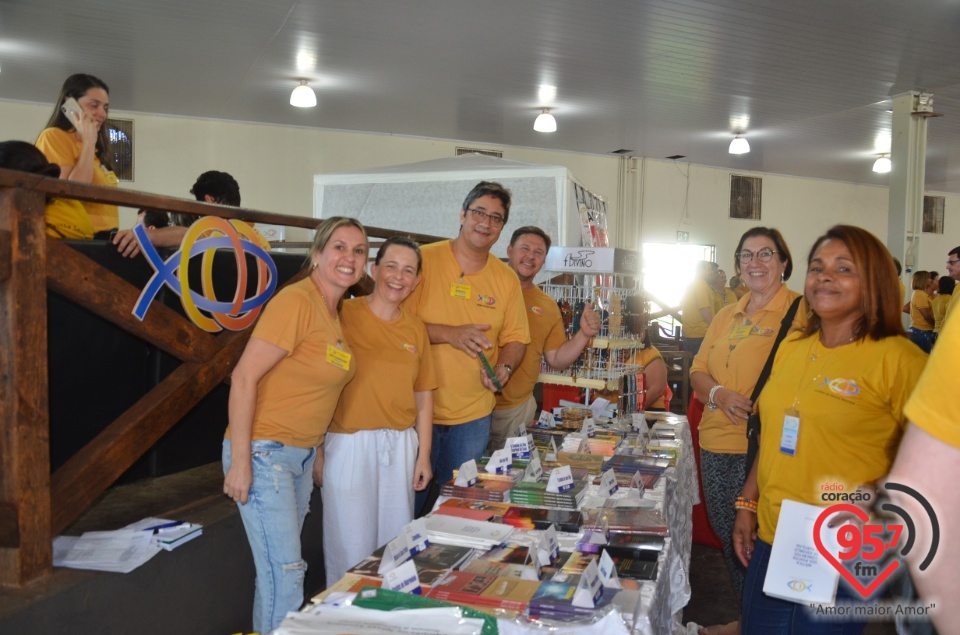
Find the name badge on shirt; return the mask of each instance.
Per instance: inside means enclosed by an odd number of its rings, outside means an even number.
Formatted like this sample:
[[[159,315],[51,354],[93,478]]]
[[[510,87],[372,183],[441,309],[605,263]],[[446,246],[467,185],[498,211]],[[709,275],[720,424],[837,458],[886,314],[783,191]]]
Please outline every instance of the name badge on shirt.
[[[785,454],[790,456],[794,456],[796,451],[800,424],[800,420],[799,413],[794,410],[788,410],[784,416],[783,430],[780,445],[780,451]]]
[[[734,328],[731,332],[729,337],[732,339],[740,339],[748,337],[751,333],[753,329],[753,323],[747,322]]]
[[[345,371],[349,370],[350,363],[352,355],[348,352],[339,348],[336,346],[328,344],[327,348],[326,359],[327,362]]]
[[[470,300],[472,297],[472,287],[468,284],[453,282],[455,283],[451,283],[450,292],[451,297],[461,299]]]

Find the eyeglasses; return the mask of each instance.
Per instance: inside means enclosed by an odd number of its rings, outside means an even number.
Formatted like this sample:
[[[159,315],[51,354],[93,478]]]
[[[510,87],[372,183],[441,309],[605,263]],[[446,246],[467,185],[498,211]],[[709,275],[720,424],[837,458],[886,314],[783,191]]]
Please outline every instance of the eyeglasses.
[[[736,255],[740,262],[745,264],[751,262],[755,255],[759,262],[769,262],[774,255],[780,253],[776,251],[767,249],[762,249],[755,253],[747,250],[743,250],[737,253]]]
[[[947,265],[950,266],[957,264],[959,261],[960,263],[960,259],[949,260],[949,258],[946,262]]]
[[[495,214],[489,214],[481,210],[474,208],[469,208],[467,211],[471,213],[475,221],[479,223],[485,219],[489,220],[491,225],[495,227],[503,227],[505,220],[502,216]]]

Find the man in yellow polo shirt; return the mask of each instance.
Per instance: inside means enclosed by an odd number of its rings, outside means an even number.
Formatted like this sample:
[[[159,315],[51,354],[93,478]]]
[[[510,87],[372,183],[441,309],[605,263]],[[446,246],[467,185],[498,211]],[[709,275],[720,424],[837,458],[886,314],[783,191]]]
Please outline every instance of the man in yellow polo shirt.
[[[488,453],[503,447],[506,439],[515,436],[521,423],[529,424],[534,418],[536,407],[533,389],[538,380],[542,356],[553,369],[561,372],[573,364],[593,337],[599,332],[600,320],[591,303],[586,305],[580,320],[580,328],[571,339],[567,339],[561,315],[556,301],[534,284],[534,279],[542,268],[552,240],[542,229],[532,226],[518,228],[513,234],[507,252],[509,265],[516,273],[520,281],[525,309],[530,329],[530,342],[522,361],[497,399],[492,421]]]
[[[683,321],[683,327],[681,345],[682,350],[696,354],[717,311],[717,303],[722,308],[722,300],[718,300],[716,294],[711,285],[715,278],[718,270],[717,262],[701,261],[697,265],[697,277],[691,284],[680,305]]]
[[[425,323],[429,334],[438,383],[434,396],[434,420],[431,462],[436,482],[441,486],[464,461],[481,458],[487,445],[497,389],[486,373],[478,355],[483,352],[502,387],[507,385],[514,370],[519,366],[530,339],[519,280],[514,272],[490,252],[508,219],[511,197],[510,192],[498,183],[480,182],[467,196],[459,213],[460,231],[456,238],[427,245],[421,249],[423,265],[422,282],[403,304]],[[415,509],[419,512],[428,498],[425,490],[417,493]]]

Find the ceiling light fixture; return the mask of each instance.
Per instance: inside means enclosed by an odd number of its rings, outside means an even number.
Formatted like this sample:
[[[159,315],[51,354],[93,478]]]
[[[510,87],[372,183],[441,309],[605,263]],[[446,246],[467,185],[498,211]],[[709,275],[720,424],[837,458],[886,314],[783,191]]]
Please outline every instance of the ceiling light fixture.
[[[877,158],[872,167],[872,171],[883,174],[891,172],[892,167],[892,163],[888,153],[882,153],[879,158]]]
[[[550,108],[544,108],[541,114],[536,119],[533,127],[535,131],[542,132],[555,132],[557,129],[557,125],[556,120],[553,115],[549,113]]]
[[[295,107],[306,108],[315,107],[317,104],[317,99],[314,90],[308,84],[306,80],[300,80],[299,85],[293,89],[290,98],[290,104]]]
[[[739,134],[738,133],[729,145],[728,153],[737,155],[751,152],[750,151],[750,147],[748,141]]]

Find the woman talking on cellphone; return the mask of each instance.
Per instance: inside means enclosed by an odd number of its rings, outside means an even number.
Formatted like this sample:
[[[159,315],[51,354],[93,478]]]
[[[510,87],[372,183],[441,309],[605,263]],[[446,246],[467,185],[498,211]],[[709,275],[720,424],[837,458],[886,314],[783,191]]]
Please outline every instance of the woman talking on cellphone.
[[[118,187],[118,179],[112,170],[112,165],[108,153],[109,141],[106,123],[109,109],[109,89],[103,81],[89,74],[74,74],[67,78],[62,87],[51,116],[46,127],[40,134],[35,144],[44,154],[50,162],[59,165],[61,179],[104,186]],[[93,238],[110,239],[110,232],[117,229],[119,222],[117,206],[104,203],[82,202],[92,224],[94,233]]]

